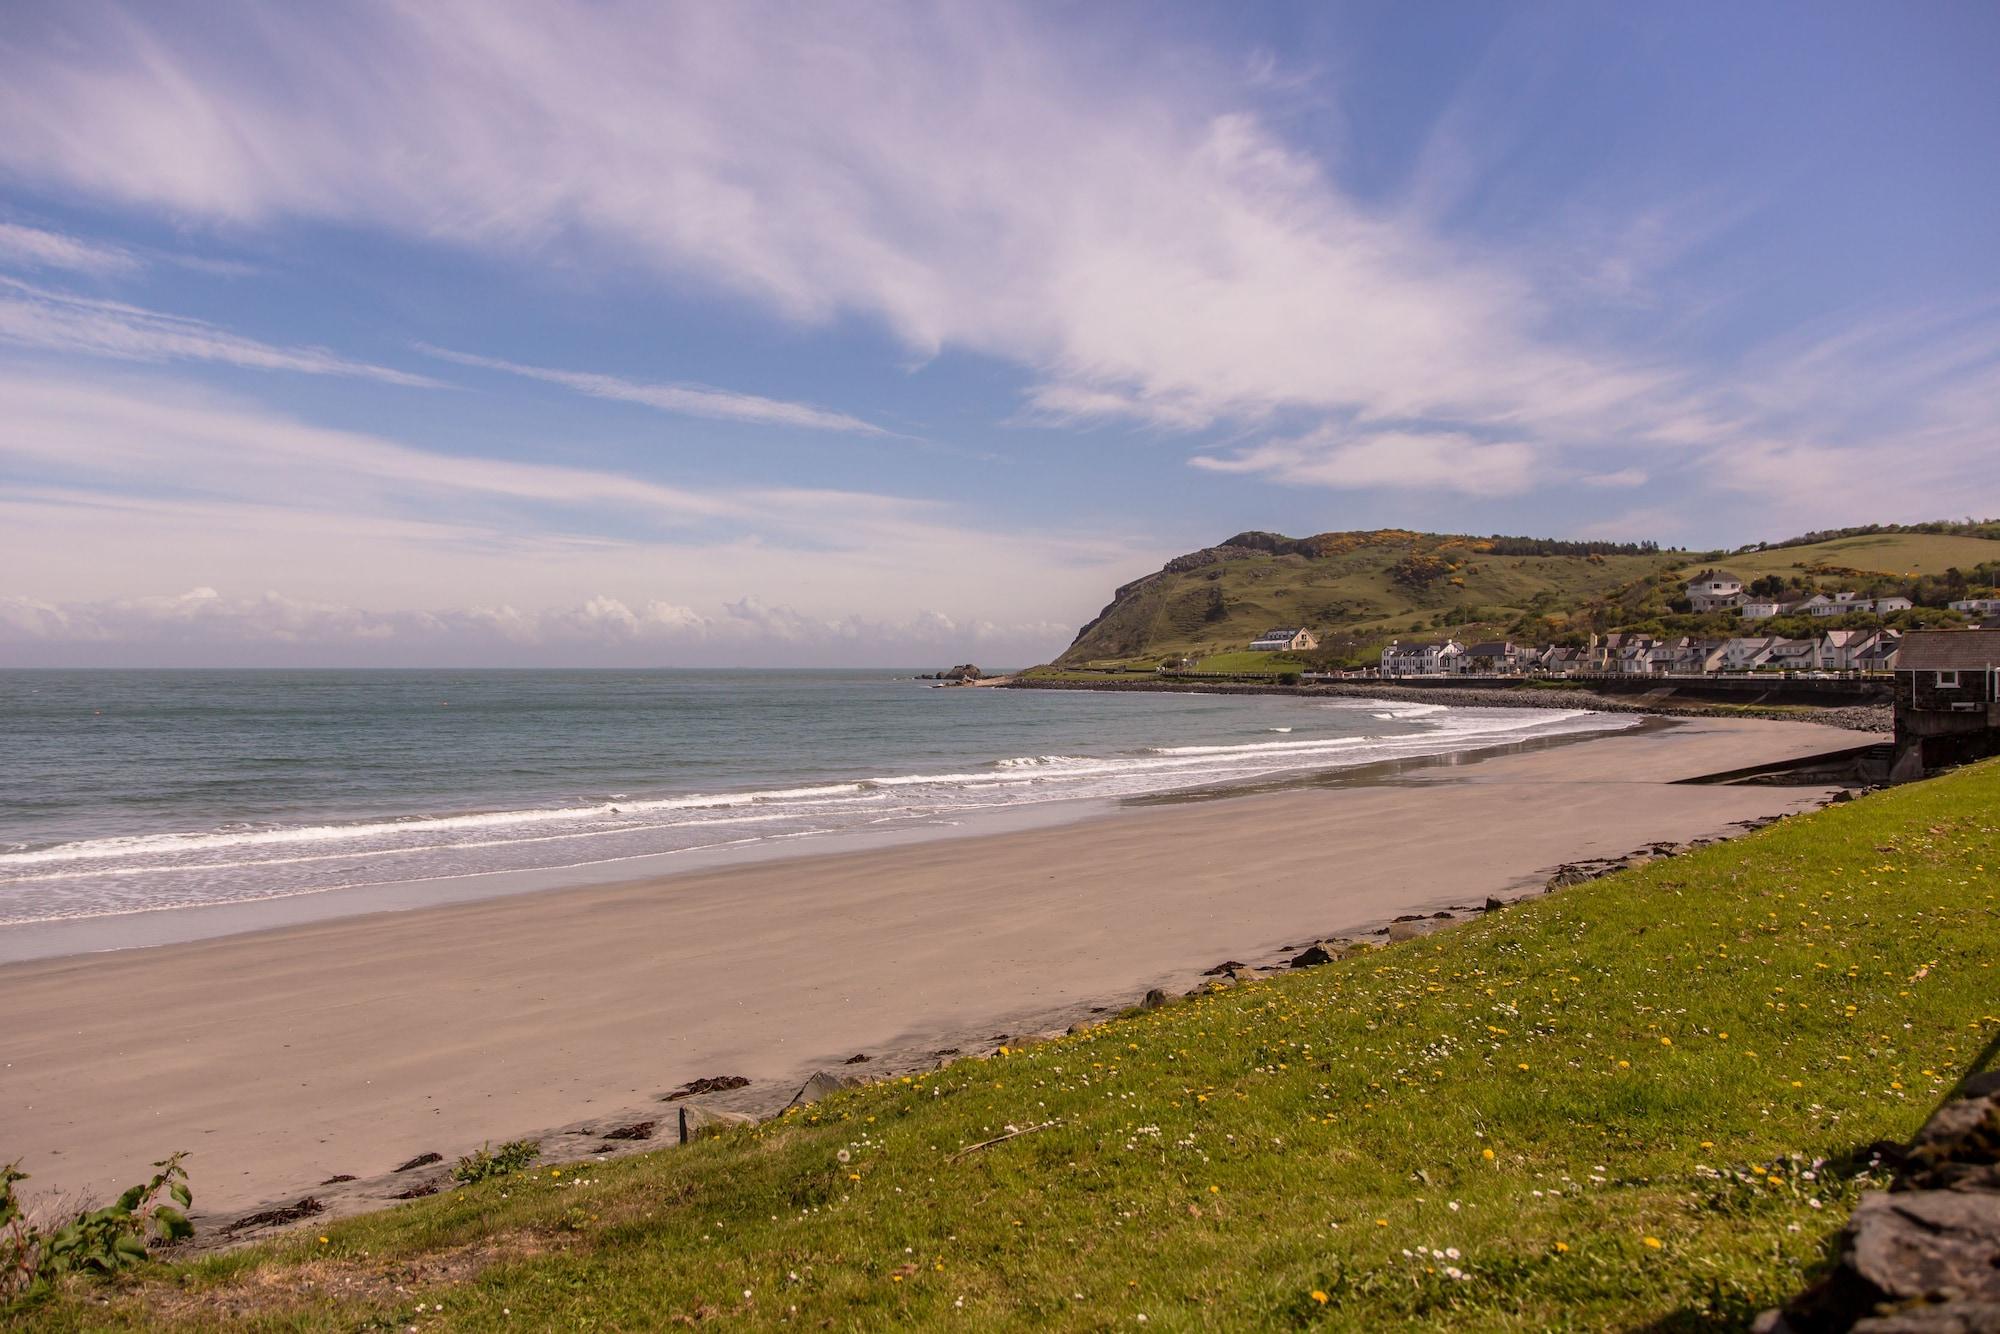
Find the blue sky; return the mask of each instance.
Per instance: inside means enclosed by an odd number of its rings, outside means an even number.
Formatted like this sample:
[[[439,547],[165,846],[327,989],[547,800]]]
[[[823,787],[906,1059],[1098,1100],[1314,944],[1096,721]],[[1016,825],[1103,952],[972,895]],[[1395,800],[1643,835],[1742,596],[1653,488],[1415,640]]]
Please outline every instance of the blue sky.
[[[1989,4],[803,6],[438,3],[14,5],[0,34],[0,663],[868,664],[1045,659],[1124,581],[1231,532],[1388,526],[1726,545],[1835,524],[2000,513],[2000,10]]]

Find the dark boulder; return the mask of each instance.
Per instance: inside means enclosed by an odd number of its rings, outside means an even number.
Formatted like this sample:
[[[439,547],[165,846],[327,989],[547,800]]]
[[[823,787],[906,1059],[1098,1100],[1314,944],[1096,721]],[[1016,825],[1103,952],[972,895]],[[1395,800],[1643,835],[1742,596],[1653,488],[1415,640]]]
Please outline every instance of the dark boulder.
[[[1764,1313],[1755,1326],[1766,1334],[1956,1334],[2000,1330],[2000,1071],[1976,1077],[1930,1118],[1905,1150],[1883,1157],[1897,1166],[1890,1191],[1865,1194],[1840,1236],[1836,1267],[1781,1310]]]
[[[1345,957],[1351,951],[1341,943],[1321,940],[1316,942],[1288,961],[1291,968],[1302,968],[1316,966],[1334,962]]]

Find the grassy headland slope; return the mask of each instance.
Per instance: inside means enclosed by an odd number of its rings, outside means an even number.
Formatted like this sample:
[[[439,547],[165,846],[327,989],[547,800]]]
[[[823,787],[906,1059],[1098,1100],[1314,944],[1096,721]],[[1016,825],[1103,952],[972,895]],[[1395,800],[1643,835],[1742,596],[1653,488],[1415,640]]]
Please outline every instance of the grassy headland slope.
[[[1418,632],[1440,618],[1471,628],[1503,625],[1531,610],[1568,607],[1600,599],[1686,558],[1638,549],[1578,550],[1570,554],[1501,554],[1488,538],[1382,530],[1290,539],[1249,532],[1170,562],[1163,570],[1122,587],[1101,614],[1084,628],[1056,665],[1064,667],[1240,649],[1263,630],[1284,624],[1313,626],[1327,654],[1345,657],[1401,633]]]
[[[1794,546],[1778,546],[1720,556],[1713,562],[1747,578],[1770,574],[1811,576],[1833,571],[1892,576],[1940,575],[1952,567],[1967,571],[2000,558],[2000,544],[1989,538],[1956,534],[1906,532],[1865,534]]]
[[[2000,547],[1989,524],[1968,524],[1951,531],[1864,531],[1724,553],[1662,552],[1646,544],[1570,543],[1387,530],[1323,534],[1299,540],[1255,531],[1174,559],[1161,570],[1127,584],[1051,666],[1057,669],[1123,667],[1149,672],[1162,661],[1193,656],[1204,671],[1249,672],[1370,662],[1390,638],[1451,634],[1464,641],[1488,638],[1577,641],[1592,630],[1639,629],[1658,634],[1733,635],[1740,623],[1730,611],[1692,616],[1682,597],[1682,583],[1700,568],[1718,564],[1751,581],[1777,575],[1790,599],[1840,589],[1917,597],[1927,608],[1905,618],[1916,624],[1956,623],[1958,617],[1936,610],[1949,598],[1986,590],[2000,579]],[[1279,625],[1307,625],[1322,641],[1318,653],[1246,656],[1241,651],[1260,632]],[[1763,625],[1759,633],[1804,633],[1826,628],[1782,622]]]
[[[227,1315],[270,1328],[652,1329],[680,1321],[875,1329],[890,1324],[1076,1328],[1397,1327],[1414,1320],[1477,1329],[1730,1328],[1789,1295],[1822,1258],[1868,1175],[1860,1145],[1910,1134],[1955,1081],[2000,1046],[1995,980],[2000,944],[2000,762],[1785,821],[1760,833],[1518,904],[1462,929],[1136,1014],[1086,1032],[836,1096],[801,1113],[673,1151],[487,1183],[259,1249],[158,1272],[117,1290],[79,1290],[24,1317],[41,1328],[211,1326]]]

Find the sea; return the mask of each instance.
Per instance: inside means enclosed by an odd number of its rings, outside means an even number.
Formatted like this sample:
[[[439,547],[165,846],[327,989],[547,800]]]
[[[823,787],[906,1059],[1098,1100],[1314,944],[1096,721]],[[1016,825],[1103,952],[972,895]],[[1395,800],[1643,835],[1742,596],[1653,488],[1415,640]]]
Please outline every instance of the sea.
[[[741,853],[832,846],[835,836],[945,834],[1026,809],[1056,815],[1111,803],[1624,726],[1630,721],[1579,711],[1499,709],[1285,696],[940,688],[907,670],[473,670],[0,671],[0,931],[39,924],[294,898],[379,903],[357,891],[398,885],[412,904],[438,886],[538,870],[608,880]]]

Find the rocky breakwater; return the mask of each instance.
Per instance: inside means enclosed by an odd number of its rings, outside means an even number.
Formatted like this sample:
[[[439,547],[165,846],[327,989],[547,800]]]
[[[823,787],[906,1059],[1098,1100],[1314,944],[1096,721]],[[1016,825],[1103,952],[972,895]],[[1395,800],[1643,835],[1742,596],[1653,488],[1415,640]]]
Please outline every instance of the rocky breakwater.
[[[1753,1327],[1762,1334],[1967,1334],[2000,1330],[2000,1070],[1972,1077],[1931,1116],[1909,1145],[1879,1144],[1871,1152],[1895,1173],[1890,1189],[1865,1194],[1839,1237],[1836,1267],[1784,1308],[1763,1314]]]

